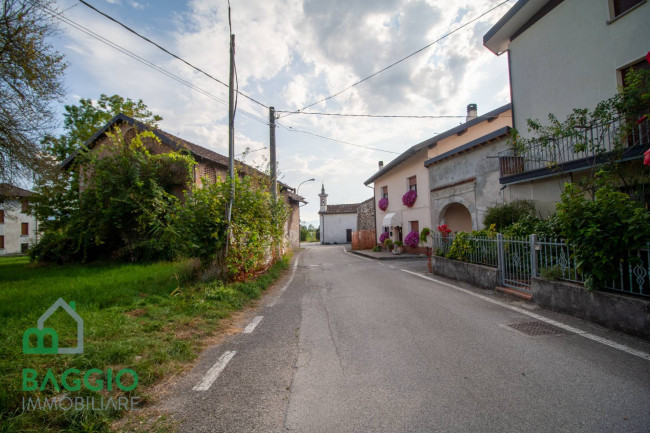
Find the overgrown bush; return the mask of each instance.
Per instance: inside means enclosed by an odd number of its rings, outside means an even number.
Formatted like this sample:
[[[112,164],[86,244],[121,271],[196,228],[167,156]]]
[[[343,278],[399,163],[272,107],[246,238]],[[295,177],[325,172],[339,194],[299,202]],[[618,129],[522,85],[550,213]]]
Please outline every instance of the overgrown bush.
[[[557,206],[557,220],[563,237],[576,248],[574,252],[578,268],[586,277],[585,286],[591,289],[601,289],[618,276],[620,263],[629,259],[629,251],[644,247],[650,238],[650,213],[639,204],[631,200],[628,195],[617,191],[611,187],[602,187],[596,191],[595,200],[592,200],[579,191],[577,187],[568,183]]]
[[[453,241],[446,255],[446,257],[451,259],[463,261],[468,261],[472,250],[470,243],[470,233],[464,232],[457,232]]]
[[[497,231],[501,231],[516,222],[528,216],[532,216],[535,211],[535,207],[532,201],[524,200],[519,200],[508,203],[498,204],[488,208],[483,220],[483,224],[488,227],[494,224]]]

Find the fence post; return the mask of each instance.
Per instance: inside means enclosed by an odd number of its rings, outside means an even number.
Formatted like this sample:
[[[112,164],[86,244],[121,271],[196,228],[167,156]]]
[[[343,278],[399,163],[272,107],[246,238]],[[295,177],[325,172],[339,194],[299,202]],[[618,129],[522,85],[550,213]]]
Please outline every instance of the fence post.
[[[531,263],[531,278],[533,278],[537,277],[537,270],[538,266],[537,260],[537,256],[535,248],[537,238],[537,234],[533,234],[529,236],[530,245]]]
[[[503,285],[505,276],[504,256],[503,243],[503,236],[500,232],[497,235],[497,250],[498,266],[500,283]]]

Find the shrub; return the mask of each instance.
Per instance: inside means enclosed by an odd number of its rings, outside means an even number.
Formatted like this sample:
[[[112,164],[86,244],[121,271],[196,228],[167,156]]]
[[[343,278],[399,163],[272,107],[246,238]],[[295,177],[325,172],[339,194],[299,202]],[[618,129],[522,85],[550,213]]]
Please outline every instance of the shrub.
[[[398,240],[396,241],[395,241],[393,245],[396,247],[402,247],[404,246],[404,242]]]
[[[383,243],[384,247],[387,249],[392,249],[394,244],[390,238],[387,238]]]
[[[508,203],[499,204],[488,208],[483,220],[483,224],[488,227],[495,223],[496,231],[502,231],[509,226],[525,217],[533,215],[535,211],[534,205],[531,201],[523,200],[519,200]]]
[[[470,244],[470,234],[465,232],[458,232],[455,237],[452,243],[446,256],[448,258],[463,261],[468,261],[472,248]]]
[[[413,247],[417,247],[419,244],[420,239],[419,235],[417,231],[411,231],[404,239],[404,243],[408,246]]]
[[[424,243],[425,242],[427,242],[427,238],[431,233],[431,229],[427,227],[424,227],[421,232],[420,235],[420,241]]]
[[[375,252],[381,252],[382,250],[382,248],[381,247],[377,245],[378,246],[373,247],[372,251]]]
[[[650,236],[650,213],[635,202],[626,194],[617,191],[611,187],[603,187],[597,190],[593,201],[587,198],[573,184],[567,184],[557,207],[557,220],[563,237],[576,248],[574,252],[579,270],[585,275],[585,287],[592,289],[601,289],[618,276],[620,264],[629,259],[629,251],[644,247]]]

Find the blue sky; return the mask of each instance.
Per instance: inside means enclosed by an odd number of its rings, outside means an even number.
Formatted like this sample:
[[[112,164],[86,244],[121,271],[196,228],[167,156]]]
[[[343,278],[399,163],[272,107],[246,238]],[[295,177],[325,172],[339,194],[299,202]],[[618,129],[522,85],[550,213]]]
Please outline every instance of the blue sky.
[[[233,32],[236,36],[236,59],[240,91],[277,110],[296,110],[336,92],[428,44],[500,3],[495,0],[362,0],[231,0]],[[153,112],[163,115],[162,129],[227,155],[227,105],[214,99],[228,101],[228,88],[207,78],[140,39],[75,0],[57,0],[66,17],[210,93],[212,98],[193,90],[62,22],[54,46],[66,56],[69,65],[64,82],[69,93],[63,103],[74,104],[82,97],[96,99],[103,93],[143,100]],[[314,112],[401,115],[464,115],[468,103],[478,103],[479,115],[509,102],[507,63],[505,56],[497,57],[482,46],[482,35],[513,5],[513,0],[432,47],[331,100],[310,108]],[[318,196],[323,181],[331,204],[360,202],[373,195],[362,183],[376,171],[378,160],[391,161],[397,154],[356,147],[290,131],[288,127],[356,144],[400,153],[417,143],[460,123],[463,119],[372,119],[294,115],[278,120],[277,143],[280,179],[293,187],[312,177],[318,181],[305,183],[299,191],[310,203],[301,210],[301,220],[318,225]],[[89,3],[150,38],[224,82],[228,80],[229,33],[226,0],[87,0]],[[239,107],[253,117],[239,112],[236,119],[236,153],[269,146],[268,110],[239,96]],[[262,164],[267,149],[246,155],[248,163]]]

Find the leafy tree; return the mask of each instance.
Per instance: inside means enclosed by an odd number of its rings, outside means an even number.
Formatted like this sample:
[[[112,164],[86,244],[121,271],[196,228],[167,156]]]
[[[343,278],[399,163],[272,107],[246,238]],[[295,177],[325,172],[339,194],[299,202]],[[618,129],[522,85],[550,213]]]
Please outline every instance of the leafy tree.
[[[483,221],[484,226],[489,227],[493,224],[495,225],[497,231],[501,231],[516,222],[528,216],[533,215],[535,211],[535,207],[533,202],[525,200],[518,200],[507,203],[503,203],[487,208]]]
[[[63,96],[62,75],[66,67],[63,56],[50,45],[48,39],[56,30],[51,17],[43,8],[50,8],[56,3],[52,0],[4,0],[0,10],[0,182],[10,182],[21,179],[30,179],[32,173],[40,172],[47,166],[47,159],[41,158],[40,140],[53,127],[54,113],[50,102]]]
[[[151,112],[143,101],[139,100],[135,102],[128,98],[117,95],[109,96],[102,94],[97,101],[81,98],[78,105],[65,105],[64,126],[66,133],[57,138],[52,136],[46,136],[43,141],[48,151],[54,155],[57,160],[62,161],[76,150],[83,146],[85,142],[91,138],[93,134],[120,112],[151,127],[157,127],[162,117]]]

